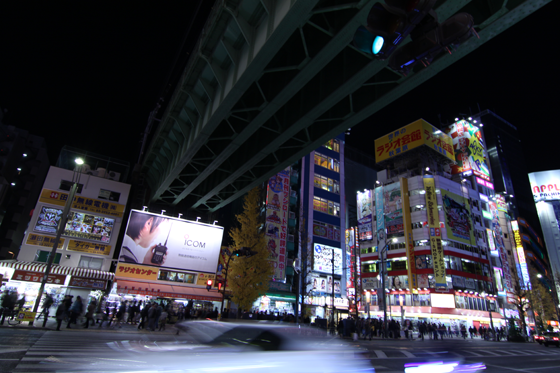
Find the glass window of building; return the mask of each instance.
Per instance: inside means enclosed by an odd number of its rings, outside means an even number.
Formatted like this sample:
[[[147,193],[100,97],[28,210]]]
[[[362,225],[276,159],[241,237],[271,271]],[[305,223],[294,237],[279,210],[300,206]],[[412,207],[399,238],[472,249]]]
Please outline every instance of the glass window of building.
[[[103,258],[99,258],[86,256],[81,255],[78,267],[91,269],[100,270],[102,269],[103,263]]]
[[[328,140],[324,145],[326,148],[336,152],[340,152],[340,140],[336,139],[330,139],[332,140]]]

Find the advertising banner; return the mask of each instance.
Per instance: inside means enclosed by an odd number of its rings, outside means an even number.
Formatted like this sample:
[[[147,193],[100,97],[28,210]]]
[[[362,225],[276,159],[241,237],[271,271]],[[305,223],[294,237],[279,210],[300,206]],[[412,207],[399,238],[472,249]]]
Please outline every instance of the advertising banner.
[[[104,255],[109,255],[111,251],[111,245],[93,243],[75,240],[70,240],[68,245],[67,250],[82,252],[86,253]]]
[[[375,140],[374,144],[376,151],[376,162],[378,163],[424,145],[443,155],[449,159],[455,162],[452,139],[441,131],[422,119],[418,120]]]
[[[209,279],[214,280],[215,280],[215,274],[199,273],[197,277],[197,280],[196,285],[199,285],[206,286]]]
[[[19,270],[14,270],[11,280],[14,281],[20,281],[35,282],[39,283],[42,282],[45,272],[38,272]],[[64,285],[66,280],[66,275],[53,274],[49,274],[47,281],[48,284],[55,284]]]
[[[72,276],[69,283],[68,287],[76,287],[89,288],[94,289],[105,290],[107,285],[107,281],[88,278],[76,277]]]
[[[58,226],[62,218],[63,210],[46,206],[41,206],[41,210],[34,228],[35,232],[36,231],[53,234],[57,233]]]
[[[80,196],[76,196],[70,208],[83,210],[92,213],[97,213],[122,218],[124,213],[125,205],[115,203],[104,200],[99,200]],[[39,202],[57,205],[60,206],[65,206],[67,199],[68,201],[69,194],[62,192],[47,189],[43,189],[39,198]]]
[[[178,219],[136,210],[132,210],[129,219],[119,259],[122,262],[133,264],[141,264],[201,272],[215,273],[219,257],[223,233],[223,227]]]
[[[334,274],[341,275],[342,273],[342,249],[324,245],[318,244],[314,244],[314,255],[313,270],[317,272],[328,273],[326,274],[333,273],[332,269],[332,265],[333,253],[334,251]]]
[[[351,268],[346,269],[346,287],[347,295],[353,295],[355,291],[354,280],[353,260],[354,256],[356,242],[355,235],[356,237],[355,228],[348,228],[345,232],[345,246],[346,262]]]
[[[26,244],[34,245],[39,246],[51,248],[53,247],[55,239],[55,237],[47,236],[32,233],[27,236]],[[59,243],[57,249],[61,249],[63,246],[65,242],[64,238],[60,238]]]
[[[484,178],[490,181],[490,172],[487,163],[486,148],[479,128],[464,120],[460,120],[443,130],[452,138],[455,155],[456,164],[451,166],[451,174],[459,174],[471,170],[476,175]]]
[[[115,222],[115,218],[107,218],[105,217],[77,212],[70,212],[68,218],[64,233],[65,236],[74,237],[91,240],[105,242],[110,242],[110,240]]]
[[[502,229],[500,223],[499,213],[495,202],[489,202],[488,205],[492,216],[492,220],[491,225],[493,232],[494,241],[500,257],[501,258],[504,282],[505,290],[512,290],[513,286],[507,253],[505,245],[503,238],[503,234]]]
[[[443,207],[445,214],[447,235],[448,239],[456,240],[469,245],[475,245],[474,231],[470,215],[470,208],[467,200],[463,197],[442,189],[441,192]]]
[[[494,240],[493,236],[493,232],[492,230],[487,228],[486,230],[487,234],[488,244],[491,251],[495,251],[496,249],[495,241]]]
[[[517,221],[512,221],[511,224],[514,235],[516,246],[516,251],[519,264],[519,267],[521,271],[521,279],[525,289],[531,289],[531,286],[526,259]]]
[[[115,274],[117,278],[131,278],[149,280],[156,281],[158,278],[158,274],[159,270],[156,268],[146,266],[129,264],[120,262],[122,263],[118,263],[117,268]]]
[[[406,250],[408,266],[408,282],[411,288],[415,289],[418,287],[416,275],[416,262],[414,250],[414,243],[412,229],[412,224],[410,210],[410,206],[408,184],[408,179],[404,178],[400,179],[402,201],[403,221]]]
[[[439,288],[447,288],[446,277],[446,272],[443,249],[441,241],[441,230],[439,221],[439,217],[437,205],[437,196],[435,190],[435,180],[430,176],[425,176],[423,180],[424,182],[424,188],[426,191],[426,204],[430,234],[430,241],[435,281],[435,286]]]
[[[373,237],[373,229],[372,225],[373,221],[372,200],[372,190],[366,190],[363,192],[357,192],[357,204],[358,226],[358,235],[360,240],[371,240]]]
[[[493,268],[494,272],[494,278],[496,286],[496,291],[501,292],[505,291],[504,290],[502,279],[502,269],[500,268],[495,267]]]
[[[383,187],[383,207],[384,211],[385,227],[388,235],[403,232],[403,211],[401,190],[400,185],[400,181]]]
[[[380,231],[384,231],[385,227],[384,217],[383,198],[383,186],[380,186],[375,189],[375,199],[376,221],[376,233],[379,233]],[[379,236],[376,237],[379,239]]]
[[[529,173],[529,179],[535,203],[536,202],[543,201],[560,200],[560,170],[552,170],[550,171],[546,171]]]
[[[289,185],[289,172],[285,170],[269,178],[267,189],[266,222],[267,247],[269,252],[269,260],[272,264],[275,270],[273,279],[283,281],[285,278],[286,262],[287,254],[286,252],[288,228],[290,188]]]

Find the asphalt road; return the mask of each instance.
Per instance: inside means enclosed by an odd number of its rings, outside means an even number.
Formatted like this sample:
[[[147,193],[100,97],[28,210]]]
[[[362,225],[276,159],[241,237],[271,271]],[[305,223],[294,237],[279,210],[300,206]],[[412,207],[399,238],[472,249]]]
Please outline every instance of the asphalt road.
[[[175,330],[170,328],[165,332],[136,331],[133,327],[119,329],[75,329],[58,331],[6,328],[0,328],[0,372],[41,372],[70,371],[77,367],[91,366],[92,371],[103,372],[102,364],[121,364],[124,371],[128,371],[127,364],[134,364],[132,357],[150,353],[149,346],[156,346],[160,348],[185,343],[185,336],[175,334]],[[533,343],[492,342],[469,338],[465,340],[461,339],[429,340],[380,340],[348,342],[368,351],[373,366],[378,373],[404,372],[405,364],[433,361],[458,361],[464,364],[484,363],[487,368],[484,372],[508,372],[555,373],[560,371],[560,348],[543,346]]]
[[[378,373],[404,372],[404,364],[410,363],[436,361],[457,361],[463,364],[485,363],[486,368],[485,372],[497,372],[504,373],[508,372],[555,373],[560,372],[560,349],[552,346],[547,347],[534,343],[494,342],[468,338],[465,340],[461,338],[457,339],[431,340],[381,340],[365,341],[361,340],[353,343],[369,351],[372,363]]]

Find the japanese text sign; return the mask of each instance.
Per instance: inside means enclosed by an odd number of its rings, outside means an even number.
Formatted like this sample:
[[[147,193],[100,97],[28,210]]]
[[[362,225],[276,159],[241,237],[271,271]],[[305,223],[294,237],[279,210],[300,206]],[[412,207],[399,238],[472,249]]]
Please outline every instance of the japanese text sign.
[[[39,235],[41,234],[30,233],[27,238],[26,243],[26,244],[46,247],[51,248],[53,247],[55,239],[55,237],[49,236]],[[62,248],[65,242],[64,238],[60,238],[57,248],[60,249]]]
[[[115,274],[117,278],[130,278],[150,280],[157,280],[159,269],[147,266],[136,265],[124,263],[119,263]]]
[[[14,281],[40,282],[42,282],[44,276],[44,272],[35,272],[19,270],[15,270],[12,276],[11,280]],[[64,285],[66,280],[66,275],[50,274],[47,279],[47,284],[53,284]]]
[[[76,196],[71,206],[74,209],[78,209],[90,212],[117,217],[123,217],[124,210],[125,206],[123,205],[103,200],[99,200],[80,196]],[[39,198],[39,202],[61,206],[65,205],[69,196],[67,193],[47,189],[43,189]]]
[[[437,202],[437,197],[435,189],[435,181],[433,177],[423,177],[424,184],[428,217],[429,233],[435,281],[435,286],[439,288],[447,288],[446,275],[446,271],[444,259],[444,254],[441,239],[441,232]]]
[[[85,252],[86,253],[104,255],[109,255],[111,251],[111,245],[102,244],[82,241],[74,240],[70,240],[67,249],[73,251]]]
[[[412,123],[375,140],[374,144],[376,151],[376,162],[380,162],[399,155],[409,150],[425,145],[453,161],[455,158],[452,139],[441,131],[422,119],[420,119]]]

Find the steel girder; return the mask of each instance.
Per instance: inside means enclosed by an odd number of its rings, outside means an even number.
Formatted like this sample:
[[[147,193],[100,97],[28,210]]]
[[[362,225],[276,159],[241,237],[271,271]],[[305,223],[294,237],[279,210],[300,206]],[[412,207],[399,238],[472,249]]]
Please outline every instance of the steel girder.
[[[173,204],[184,203],[189,206],[214,211],[239,197],[274,173],[296,161],[329,139],[360,122],[550,1],[546,0],[507,1],[499,0],[450,0],[438,2],[437,11],[440,22],[461,10],[473,15],[480,38],[472,38],[450,55],[442,55],[427,68],[416,67],[414,72],[404,77],[390,70],[383,61],[373,60],[351,46],[352,36],[359,25],[365,23],[366,16],[374,1],[309,0],[273,1],[241,0],[217,2],[193,56],[163,117],[143,162],[143,170],[154,193],[151,199]]]

